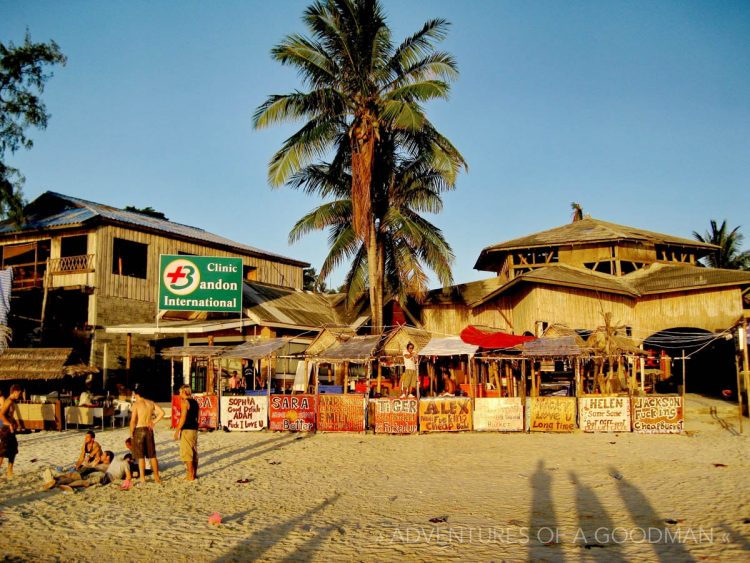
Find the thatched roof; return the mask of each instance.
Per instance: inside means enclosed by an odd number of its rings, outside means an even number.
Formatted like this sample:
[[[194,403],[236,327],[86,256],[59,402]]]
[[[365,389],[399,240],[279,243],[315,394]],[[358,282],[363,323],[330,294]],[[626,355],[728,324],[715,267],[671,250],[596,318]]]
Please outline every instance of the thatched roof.
[[[311,343],[306,350],[306,354],[312,356],[319,355],[326,350],[339,343],[344,342],[356,335],[356,331],[350,327],[324,327],[314,340]]]
[[[311,357],[316,360],[338,362],[342,361],[365,362],[374,358],[379,347],[382,336],[380,335],[372,336],[355,336],[324,351],[320,355]]]
[[[582,341],[580,337],[568,336],[553,338],[541,338],[522,344],[522,355],[526,357],[549,358],[554,358],[576,356],[580,356],[586,351],[585,346],[581,346]]]
[[[270,339],[258,340],[251,342],[247,342],[231,348],[221,354],[221,358],[250,359],[258,359],[267,357],[273,354],[288,344],[289,338],[272,338]]]
[[[635,341],[625,336],[615,334],[607,338],[607,334],[605,328],[597,328],[589,337],[586,342],[588,347],[590,347],[595,353],[599,354],[608,353],[607,345],[609,339],[609,352],[616,355],[624,354],[647,355],[644,351],[639,348]]]
[[[72,348],[9,348],[0,353],[0,380],[40,380],[61,379],[66,376],[82,376],[98,372],[98,368],[77,362]]]
[[[611,223],[588,217],[581,220],[519,238],[489,246],[483,249],[474,267],[475,269],[493,271],[501,256],[515,250],[542,248],[565,247],[615,242],[633,242],[643,244],[661,244],[695,249],[700,257],[719,249],[714,245],[703,243],[698,241]]]
[[[413,343],[415,353],[419,354],[422,349],[431,339],[431,334],[425,330],[407,326],[400,326],[388,335],[382,346],[381,355],[397,357],[402,356],[409,342]]]

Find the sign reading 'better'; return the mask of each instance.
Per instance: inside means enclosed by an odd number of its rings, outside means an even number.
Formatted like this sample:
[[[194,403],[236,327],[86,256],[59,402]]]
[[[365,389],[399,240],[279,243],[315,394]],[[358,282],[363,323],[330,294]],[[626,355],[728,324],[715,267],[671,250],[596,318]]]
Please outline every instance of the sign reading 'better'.
[[[173,255],[160,255],[160,276],[159,309],[166,310],[229,312],[240,312],[242,305],[242,260],[237,258]]]

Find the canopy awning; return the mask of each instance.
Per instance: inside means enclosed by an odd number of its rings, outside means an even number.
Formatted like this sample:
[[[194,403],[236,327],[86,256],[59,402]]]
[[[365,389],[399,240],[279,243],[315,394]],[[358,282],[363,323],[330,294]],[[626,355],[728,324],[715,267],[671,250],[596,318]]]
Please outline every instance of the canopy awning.
[[[565,336],[554,338],[541,338],[527,342],[522,345],[522,356],[529,357],[544,357],[548,358],[561,357],[579,356],[584,353],[584,349],[576,341],[575,336]]]
[[[180,357],[215,357],[219,356],[232,347],[225,346],[177,346],[166,348],[160,352],[162,356],[171,358]]]
[[[475,345],[467,343],[457,336],[432,338],[420,352],[419,356],[442,356],[465,355],[473,356],[479,347]]]
[[[227,350],[221,354],[220,358],[249,359],[261,359],[269,356],[284,346],[289,342],[289,338],[274,338],[272,339],[262,340],[254,342],[247,342]]]
[[[469,344],[473,344],[486,349],[505,349],[512,348],[523,343],[535,340],[536,338],[532,336],[523,336],[510,334],[497,330],[482,330],[475,326],[469,324],[460,334],[461,340]]]
[[[362,363],[373,359],[379,346],[382,336],[380,335],[372,336],[355,336],[344,342],[339,343],[325,350],[318,356],[308,356],[312,359],[319,361],[339,362],[343,361],[358,362]]]

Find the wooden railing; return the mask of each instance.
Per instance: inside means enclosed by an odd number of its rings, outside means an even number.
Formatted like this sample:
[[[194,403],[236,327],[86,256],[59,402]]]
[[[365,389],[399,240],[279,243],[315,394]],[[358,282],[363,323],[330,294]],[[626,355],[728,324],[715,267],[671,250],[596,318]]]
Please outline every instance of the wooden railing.
[[[49,259],[49,273],[53,275],[58,274],[63,274],[87,272],[93,271],[94,267],[94,254],[89,254],[87,255],[72,256],[53,259]]]

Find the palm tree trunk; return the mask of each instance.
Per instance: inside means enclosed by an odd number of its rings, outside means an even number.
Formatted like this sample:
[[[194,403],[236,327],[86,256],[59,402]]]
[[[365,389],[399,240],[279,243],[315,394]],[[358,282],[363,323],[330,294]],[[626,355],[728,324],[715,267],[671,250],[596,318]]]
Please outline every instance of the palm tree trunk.
[[[367,240],[369,291],[370,299],[372,334],[381,334],[383,327],[383,259],[381,247],[377,234],[375,222],[371,217]]]
[[[364,131],[364,125],[354,129],[354,136],[351,141],[352,153],[352,184],[351,193],[353,224],[354,231],[360,239],[365,241],[369,235],[369,224],[372,220],[371,216],[372,180],[372,171],[374,159],[375,139],[372,131]]]

